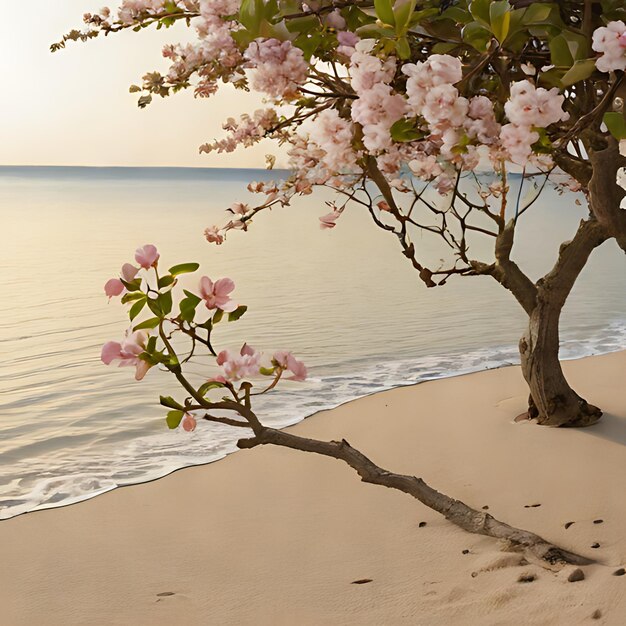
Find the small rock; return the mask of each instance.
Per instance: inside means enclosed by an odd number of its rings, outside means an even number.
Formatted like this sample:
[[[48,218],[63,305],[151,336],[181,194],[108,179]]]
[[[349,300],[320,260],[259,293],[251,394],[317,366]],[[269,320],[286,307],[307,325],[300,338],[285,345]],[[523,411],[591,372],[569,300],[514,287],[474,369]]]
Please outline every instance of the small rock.
[[[536,504],[526,505],[525,504],[525,508],[534,508],[539,507],[542,505],[538,503],[534,503]]]
[[[465,555],[470,553],[470,550],[468,549],[464,549],[463,551],[462,549],[462,554],[464,554]]]
[[[575,522],[571,521],[566,523],[565,522],[564,528],[567,529],[571,527]]]
[[[597,542],[596,542],[591,545],[591,548],[595,549],[600,548],[600,544]]]
[[[622,576],[626,574],[626,569],[622,568],[618,568],[613,574],[615,576]]]
[[[419,528],[422,528],[426,526],[427,524],[427,522],[423,521],[421,522],[419,522]]]
[[[478,572],[475,571],[471,573],[471,577],[474,578],[478,576]]]
[[[605,521],[602,519],[597,519],[592,522],[595,524],[601,524]]]
[[[595,620],[599,619],[602,617],[602,613],[600,609],[597,609],[592,613],[591,618]]]
[[[576,568],[569,574],[568,578],[568,582],[576,582],[581,581],[585,579],[585,575],[582,569],[578,568]]]
[[[359,585],[369,583],[373,581],[374,580],[365,578],[363,579],[359,579],[354,581],[353,580],[351,584],[355,584]]]
[[[166,597],[175,595],[175,592],[163,592],[156,594],[158,598],[159,597]]]
[[[481,508],[484,510],[489,510],[489,506],[487,505],[485,505]]]
[[[524,573],[519,576],[518,581],[518,582],[523,583],[529,583],[535,581],[537,577],[533,574],[529,573]]]

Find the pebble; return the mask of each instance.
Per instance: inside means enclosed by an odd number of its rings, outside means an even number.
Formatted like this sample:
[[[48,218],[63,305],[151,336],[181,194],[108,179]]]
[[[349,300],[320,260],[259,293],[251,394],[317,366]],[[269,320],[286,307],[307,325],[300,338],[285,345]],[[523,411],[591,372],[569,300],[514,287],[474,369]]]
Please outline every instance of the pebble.
[[[519,575],[518,582],[523,583],[529,583],[535,581],[537,577],[533,574],[527,573],[526,573]]]
[[[595,549],[600,548],[600,544],[596,542],[591,545],[591,548]]]
[[[470,553],[470,550],[469,549],[465,549],[462,551],[462,555],[463,554],[465,555]]]
[[[427,524],[427,522],[423,521],[421,522],[419,522],[419,528],[422,528],[426,526]]]
[[[567,529],[572,526],[575,522],[571,521],[566,523],[565,522],[564,528]]]
[[[525,508],[534,508],[539,507],[542,505],[538,503],[535,504],[527,505],[525,505]]]
[[[602,616],[602,612],[599,610],[601,609],[597,609],[592,613],[591,618],[595,620],[600,619]]]
[[[575,569],[569,574],[568,578],[568,582],[576,582],[581,581],[585,579],[585,575],[582,569],[578,568],[576,569]]]
[[[605,521],[602,519],[597,519],[592,522],[595,524],[601,524]]]
[[[351,584],[355,584],[359,585],[369,583],[373,581],[372,579],[368,579],[364,578],[366,579],[359,579],[354,581],[353,580]]]
[[[622,568],[618,568],[613,574],[615,576],[622,576],[626,574],[626,569]]]

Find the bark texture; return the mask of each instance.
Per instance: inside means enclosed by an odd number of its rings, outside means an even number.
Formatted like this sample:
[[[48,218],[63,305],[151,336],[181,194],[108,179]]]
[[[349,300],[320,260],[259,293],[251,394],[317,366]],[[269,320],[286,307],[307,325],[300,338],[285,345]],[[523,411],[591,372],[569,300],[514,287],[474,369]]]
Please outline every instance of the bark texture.
[[[255,430],[255,437],[238,441],[238,447],[243,449],[270,444],[323,455],[344,461],[357,472],[364,482],[399,490],[412,496],[425,505],[441,514],[448,520],[468,532],[491,537],[504,541],[508,549],[523,551],[529,559],[539,563],[548,569],[557,569],[566,564],[586,565],[593,561],[559,547],[531,532],[513,527],[496,519],[487,512],[477,510],[432,488],[420,478],[393,473],[378,466],[362,453],[354,448],[346,440],[326,442],[298,436],[283,431],[262,427]]]
[[[592,217],[581,222],[574,238],[561,246],[558,260],[550,273],[538,281],[536,305],[530,314],[528,330],[519,343],[523,374],[529,386],[531,397],[529,417],[536,418],[540,424],[552,426],[587,426],[596,422],[603,415],[600,409],[588,403],[571,389],[565,378],[559,360],[559,321],[562,309],[570,292],[593,250],[608,238],[607,229]]]

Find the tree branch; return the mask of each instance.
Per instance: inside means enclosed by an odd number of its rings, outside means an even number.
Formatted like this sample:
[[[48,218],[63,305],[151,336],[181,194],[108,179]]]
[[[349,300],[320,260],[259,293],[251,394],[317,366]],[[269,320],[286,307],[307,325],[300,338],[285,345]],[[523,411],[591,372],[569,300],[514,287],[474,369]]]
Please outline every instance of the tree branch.
[[[282,431],[270,428],[263,428],[255,437],[239,440],[237,444],[240,449],[248,449],[269,444],[322,455],[344,461],[355,470],[364,482],[399,490],[412,496],[430,508],[443,515],[446,519],[470,533],[487,536],[508,542],[511,548],[524,551],[531,559],[538,561],[541,565],[550,569],[555,569],[565,564],[583,565],[593,563],[589,559],[563,549],[531,532],[516,528],[498,520],[484,511],[479,511],[432,488],[420,478],[390,472],[378,466],[367,457],[344,440],[327,442],[298,436]]]

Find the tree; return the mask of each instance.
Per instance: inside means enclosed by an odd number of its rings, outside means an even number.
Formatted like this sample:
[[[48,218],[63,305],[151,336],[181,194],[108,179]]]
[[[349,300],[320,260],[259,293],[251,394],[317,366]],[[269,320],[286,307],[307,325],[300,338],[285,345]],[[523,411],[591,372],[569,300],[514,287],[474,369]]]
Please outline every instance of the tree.
[[[570,388],[559,364],[559,317],[571,289],[593,250],[612,238],[626,252],[626,212],[620,205],[625,193],[616,180],[626,160],[619,152],[619,141],[626,138],[622,95],[626,60],[626,10],[620,0],[569,0],[556,3],[510,0],[396,0],[311,0],[124,0],[115,18],[107,8],[97,15],[85,15],[87,30],[70,32],[53,49],[63,47],[68,40],[86,39],[130,28],[167,27],[182,21],[197,31],[196,44],[167,46],[163,54],[172,62],[167,76],[153,71],[130,91],[142,92],[138,106],[147,106],[155,94],[163,97],[193,86],[196,96],[209,97],[225,83],[266,94],[267,108],[226,122],[227,137],[201,147],[202,152],[226,152],[269,138],[288,148],[291,177],[279,183],[254,183],[249,189],[265,197],[257,207],[234,203],[228,223],[206,229],[207,240],[220,244],[229,230],[248,228],[257,213],[323,185],[338,193],[331,212],[320,219],[322,228],[332,228],[348,205],[366,209],[379,227],[397,237],[401,250],[429,288],[445,285],[452,277],[490,276],[511,292],[528,316],[528,327],[520,342],[522,370],[530,390],[528,416],[551,426],[584,426],[596,422],[602,414]],[[583,191],[590,211],[570,240],[561,244],[554,268],[534,283],[512,257],[516,227],[547,185]],[[429,266],[421,257],[414,233],[420,231],[439,238],[450,259],[442,266]],[[493,239],[493,258],[476,260],[470,251],[477,236]],[[523,200],[523,187],[531,194]]]
[[[186,396],[181,402],[170,396],[160,396],[160,404],[169,409],[166,420],[170,429],[180,428],[188,432],[196,430],[198,417],[209,422],[251,431],[251,435],[238,440],[238,448],[247,449],[262,445],[275,445],[318,454],[341,460],[356,471],[364,482],[399,490],[412,496],[466,531],[504,540],[511,549],[523,551],[529,558],[549,569],[557,569],[566,564],[590,564],[590,560],[553,544],[536,534],[510,526],[483,510],[479,511],[432,488],[421,478],[393,473],[378,466],[345,440],[328,442],[303,437],[265,426],[255,412],[253,404],[257,396],[272,392],[282,380],[304,381],[307,376],[306,366],[288,351],[275,352],[268,363],[263,364],[263,355],[245,342],[237,353],[229,350],[215,351],[214,331],[222,321],[235,322],[246,313],[248,307],[236,304],[231,295],[236,285],[229,277],[214,281],[204,275],[199,282],[199,295],[184,288],[184,299],[173,298],[179,275],[196,272],[200,266],[196,263],[185,263],[172,266],[165,273],[160,267],[160,254],[154,245],[146,245],[136,250],[135,259],[138,267],[129,263],[123,265],[119,278],[112,278],[105,284],[105,293],[111,298],[121,296],[122,304],[129,305],[130,328],[121,342],[111,341],[102,346],[101,358],[104,364],[136,367],[136,380],[142,380],[153,366],[163,368],[175,377]],[[194,382],[186,371],[186,365],[193,357],[214,357],[214,363],[222,369],[220,374]],[[146,308],[151,316],[141,322],[137,319]]]

